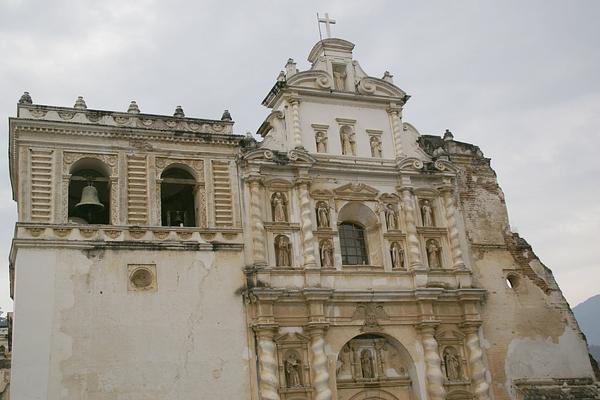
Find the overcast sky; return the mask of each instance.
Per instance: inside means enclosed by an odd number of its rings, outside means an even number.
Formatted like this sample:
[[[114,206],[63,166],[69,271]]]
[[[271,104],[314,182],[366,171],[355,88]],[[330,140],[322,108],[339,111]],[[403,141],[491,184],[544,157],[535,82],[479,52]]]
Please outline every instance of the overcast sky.
[[[333,28],[333,35],[355,43],[355,57],[369,75],[380,77],[386,69],[394,75],[395,83],[411,95],[403,116],[423,133],[440,134],[448,127],[458,140],[477,144],[491,161],[507,199],[511,226],[527,239],[543,262],[551,269],[572,307],[600,291],[600,45],[600,0],[558,1],[348,1],[133,1],[111,0],[48,1],[0,0],[0,155],[0,217],[4,222],[0,228],[0,307],[9,311],[7,260],[17,211],[11,196],[7,160],[8,117],[16,115],[16,103],[23,91],[29,91],[37,104],[72,106],[78,94],[84,96],[89,108],[125,111],[130,101],[135,99],[144,113],[172,114],[176,105],[182,105],[187,116],[219,119],[224,109],[229,109],[236,123],[235,133],[255,132],[268,111],[260,105],[289,56],[295,59],[302,70],[308,69],[307,54],[319,37],[315,14],[327,12],[338,22]]]

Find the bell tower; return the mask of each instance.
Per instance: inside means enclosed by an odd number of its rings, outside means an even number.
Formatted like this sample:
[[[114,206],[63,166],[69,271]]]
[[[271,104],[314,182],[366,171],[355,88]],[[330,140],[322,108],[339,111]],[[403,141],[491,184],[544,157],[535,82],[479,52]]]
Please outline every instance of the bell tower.
[[[18,219],[11,254],[11,294],[15,302],[11,392],[12,398],[49,399],[80,399],[83,392],[90,398],[110,392],[119,398],[130,392],[149,398],[194,398],[199,393],[208,398],[243,398],[248,386],[247,359],[243,356],[248,336],[242,318],[228,318],[243,315],[243,302],[236,290],[244,284],[242,226],[234,158],[241,138],[232,133],[233,121],[227,110],[220,119],[189,118],[179,105],[173,115],[144,114],[133,101],[126,112],[89,109],[81,96],[72,108],[35,104],[27,93],[19,100],[16,118],[10,118],[10,165],[13,196],[18,205]],[[220,382],[221,373],[229,379],[225,385]]]

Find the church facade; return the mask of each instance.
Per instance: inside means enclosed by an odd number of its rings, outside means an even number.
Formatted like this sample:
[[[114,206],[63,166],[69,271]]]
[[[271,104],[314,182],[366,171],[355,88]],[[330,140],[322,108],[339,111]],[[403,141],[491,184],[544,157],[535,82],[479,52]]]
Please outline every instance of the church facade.
[[[17,117],[10,119],[10,164],[14,198],[18,205],[18,219],[11,254],[11,289],[15,302],[13,327],[11,393],[13,399],[116,399],[415,400],[598,398],[598,385],[583,336],[554,278],[525,241],[510,231],[504,198],[488,159],[476,145],[455,141],[449,130],[441,137],[421,134],[402,118],[409,97],[386,71],[381,79],[369,76],[352,56],[353,43],[330,37],[317,43],[309,53],[310,70],[300,72],[291,58],[262,103],[271,111],[257,132],[262,140],[234,134],[232,117],[227,110],[219,120],[188,118],[179,106],[172,116],[142,114],[134,101],[126,113],[88,109],[82,97],[72,107],[38,106],[27,93],[19,101]]]

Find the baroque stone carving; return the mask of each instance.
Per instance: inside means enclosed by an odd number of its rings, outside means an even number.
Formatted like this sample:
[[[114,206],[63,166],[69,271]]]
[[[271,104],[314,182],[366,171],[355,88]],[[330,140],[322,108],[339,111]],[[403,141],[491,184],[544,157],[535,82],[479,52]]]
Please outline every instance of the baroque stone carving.
[[[321,264],[323,268],[330,268],[334,266],[333,257],[333,247],[332,243],[330,239],[325,239],[320,242]]]
[[[391,258],[392,262],[392,269],[401,269],[405,268],[405,255],[404,250],[401,245],[397,242],[393,242],[390,247]]]
[[[438,344],[434,336],[435,329],[433,326],[425,325],[421,327],[421,338],[424,351],[425,365],[425,369],[427,381],[427,391],[431,400],[444,400],[446,392],[443,385],[443,376],[441,368],[441,359],[438,352]]]
[[[423,224],[423,226],[428,227],[434,226],[433,213],[432,207],[431,206],[429,200],[423,200],[421,207],[421,212]]]
[[[443,356],[443,360],[446,372],[446,376],[449,381],[458,381],[462,380],[462,369],[461,364],[460,357],[456,349],[451,346],[449,346],[444,349]]]
[[[352,127],[348,125],[343,125],[340,129],[340,134],[342,149],[342,155],[355,155],[355,150],[356,144],[354,138],[354,133]]]
[[[383,330],[379,323],[379,320],[386,320],[390,318],[385,311],[383,305],[374,303],[366,303],[364,304],[358,304],[356,309],[353,315],[352,320],[359,320],[363,318],[364,322],[361,328],[361,331],[365,332],[378,331]]]
[[[68,152],[63,152],[63,172],[67,174],[69,173],[69,170],[72,164],[84,158],[90,158],[100,160],[110,168],[110,175],[116,176],[117,154],[106,154],[90,153]]]
[[[387,204],[385,209],[385,213],[387,228],[389,230],[397,230],[398,228],[398,222],[397,213],[395,209],[393,204]]]
[[[290,257],[290,249],[291,245],[288,237],[284,235],[278,235],[275,239],[276,266],[287,266],[287,267],[291,266]]]
[[[370,140],[371,152],[372,157],[377,158],[382,158],[382,144],[380,138],[377,136],[371,136]]]
[[[431,239],[427,241],[427,245],[426,247],[428,259],[429,267],[433,269],[441,268],[441,249],[436,239]]]
[[[286,198],[284,194],[280,192],[275,192],[271,198],[271,202],[273,221],[276,222],[287,222],[287,214],[286,209],[287,203]]]
[[[318,228],[329,228],[330,226],[330,218],[329,207],[327,203],[323,201],[319,201],[317,204],[316,215],[317,213],[317,224]]]
[[[327,136],[326,132],[322,131],[317,131],[315,137],[317,153],[326,153],[327,151]]]
[[[286,386],[289,388],[302,387],[302,365],[300,359],[295,351],[289,351],[284,363],[284,367],[286,380]]]
[[[195,172],[198,181],[203,182],[204,180],[204,160],[200,159],[184,159],[165,157],[156,157],[155,164],[157,168],[156,169],[157,178],[160,178],[164,169],[173,164],[179,164],[187,166]]]

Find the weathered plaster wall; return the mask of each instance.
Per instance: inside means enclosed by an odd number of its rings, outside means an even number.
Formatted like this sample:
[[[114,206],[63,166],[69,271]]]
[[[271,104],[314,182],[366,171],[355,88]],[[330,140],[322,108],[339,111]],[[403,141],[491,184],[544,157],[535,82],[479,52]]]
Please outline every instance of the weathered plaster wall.
[[[512,381],[523,378],[527,379],[593,377],[585,343],[576,323],[549,270],[541,264],[529,246],[519,238],[510,233],[507,213],[503,195],[497,184],[495,175],[486,160],[478,157],[464,158],[457,160],[463,169],[460,180],[460,199],[470,247],[475,286],[486,288],[488,295],[482,310],[484,342],[488,364],[493,382],[492,389],[497,399],[516,398]],[[509,287],[506,280],[510,276],[513,280],[513,288]]]
[[[242,299],[234,293],[242,284],[239,252],[198,252],[186,251],[47,249],[20,249],[16,265],[16,310],[12,394],[15,399],[136,399],[160,398],[177,399],[204,398],[245,398],[249,392],[248,355]],[[128,292],[127,264],[135,263],[156,264],[158,289],[154,292]]]

